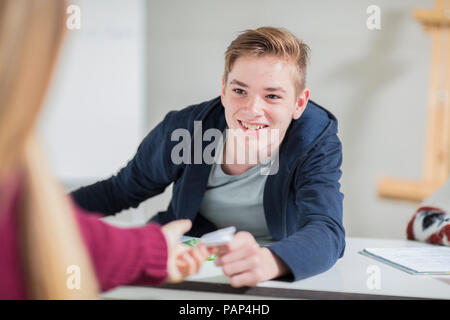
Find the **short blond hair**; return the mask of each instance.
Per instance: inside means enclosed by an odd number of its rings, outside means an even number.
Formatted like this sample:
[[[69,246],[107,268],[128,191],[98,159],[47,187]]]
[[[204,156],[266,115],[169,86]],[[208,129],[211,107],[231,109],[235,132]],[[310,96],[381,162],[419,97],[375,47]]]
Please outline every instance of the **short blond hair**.
[[[225,53],[225,65],[224,78],[227,82],[229,72],[231,71],[235,62],[239,57],[246,56],[253,56],[260,57],[268,55],[273,55],[287,61],[295,63],[298,72],[298,76],[296,82],[298,93],[305,88],[306,80],[306,67],[309,62],[310,52],[309,46],[299,39],[293,34],[284,28],[266,27],[261,27],[254,30],[251,29],[243,31],[228,47]]]

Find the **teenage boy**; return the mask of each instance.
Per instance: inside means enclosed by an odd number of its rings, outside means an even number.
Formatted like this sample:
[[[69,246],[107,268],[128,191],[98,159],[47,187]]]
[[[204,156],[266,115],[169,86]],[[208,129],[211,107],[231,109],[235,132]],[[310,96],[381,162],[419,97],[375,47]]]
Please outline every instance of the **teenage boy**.
[[[73,192],[73,197],[80,206],[91,211],[113,214],[130,207],[136,207],[143,201],[164,191],[173,182],[173,195],[167,211],[158,213],[152,220],[163,224],[178,219],[191,219],[193,223],[191,235],[198,236],[218,228],[234,225],[239,231],[230,243],[217,248],[217,262],[234,287],[251,286],[263,281],[289,275],[298,280],[326,271],[343,255],[345,244],[345,233],[342,222],[342,195],[339,182],[341,176],[342,148],[337,133],[337,120],[332,114],[309,99],[310,91],[305,87],[306,67],[309,56],[309,47],[284,28],[263,27],[241,33],[227,48],[221,95],[209,101],[171,112],[144,138],[135,156],[117,175]],[[211,130],[223,132],[226,137],[213,143],[215,161],[204,161],[211,149]],[[180,133],[186,132],[193,142]]]

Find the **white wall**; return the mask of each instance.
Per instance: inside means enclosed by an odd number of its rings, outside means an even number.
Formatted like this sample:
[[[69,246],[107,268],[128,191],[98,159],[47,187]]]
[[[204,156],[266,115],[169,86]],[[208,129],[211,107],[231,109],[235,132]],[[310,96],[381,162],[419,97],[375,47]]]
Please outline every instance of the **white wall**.
[[[338,117],[344,153],[342,188],[344,195],[344,224],[349,236],[404,238],[407,222],[418,204],[402,201],[381,199],[376,196],[376,180],[380,175],[388,174],[406,178],[420,178],[422,174],[422,156],[424,140],[430,45],[429,38],[412,16],[412,9],[432,7],[432,1],[399,1],[379,0],[375,2],[363,0],[277,1],[268,0],[226,1],[197,0],[193,1],[172,0],[148,3],[148,38],[149,42],[148,91],[150,116],[149,127],[153,127],[168,111],[206,100],[218,95],[220,91],[220,78],[223,72],[223,58],[226,47],[241,30],[267,25],[285,27],[307,42],[312,49],[312,58],[308,73],[308,85],[312,92],[312,99],[326,107]],[[381,30],[367,30],[367,7],[374,4],[381,8]],[[163,208],[170,197],[167,191],[163,196],[152,200],[151,206]]]
[[[40,119],[40,133],[55,175],[69,190],[110,176],[126,164],[136,151],[138,145],[145,134],[147,113],[146,102],[146,19],[146,4],[144,0],[80,0],[71,2],[80,7],[81,19],[81,29],[67,30],[67,34],[43,113]],[[138,209],[131,212],[139,213]]]

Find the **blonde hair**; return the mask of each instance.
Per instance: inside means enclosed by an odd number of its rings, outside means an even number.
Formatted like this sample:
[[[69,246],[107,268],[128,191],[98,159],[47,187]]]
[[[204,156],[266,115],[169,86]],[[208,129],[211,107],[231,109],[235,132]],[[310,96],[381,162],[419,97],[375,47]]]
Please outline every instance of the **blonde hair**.
[[[295,63],[298,73],[296,80],[297,91],[301,91],[305,88],[306,80],[306,68],[309,61],[310,49],[305,43],[290,32],[283,28],[267,27],[261,27],[254,30],[245,30],[229,45],[225,53],[225,65],[224,78],[226,83],[230,71],[231,71],[235,62],[239,57],[250,56],[261,57],[267,55],[274,55],[284,60]]]
[[[19,228],[19,240],[28,298],[43,299],[54,299],[97,298],[98,287],[92,266],[80,235],[71,205],[60,186],[52,179],[41,152],[32,132],[47,90],[64,33],[66,1],[58,0],[0,0],[0,177],[5,176],[8,169],[21,173],[22,185],[20,197]],[[70,266],[79,266],[82,288],[73,290],[68,286]]]

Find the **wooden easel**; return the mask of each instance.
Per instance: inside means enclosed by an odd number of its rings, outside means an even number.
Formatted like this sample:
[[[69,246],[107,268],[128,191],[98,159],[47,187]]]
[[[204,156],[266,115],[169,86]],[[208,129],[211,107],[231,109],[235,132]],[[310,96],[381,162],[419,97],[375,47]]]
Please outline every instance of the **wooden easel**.
[[[425,31],[431,35],[431,69],[429,83],[428,114],[424,176],[421,181],[408,180],[389,177],[384,177],[378,181],[378,196],[416,201],[421,201],[430,195],[447,181],[450,171],[450,0],[436,0],[434,10],[416,10],[413,15],[423,26]]]

